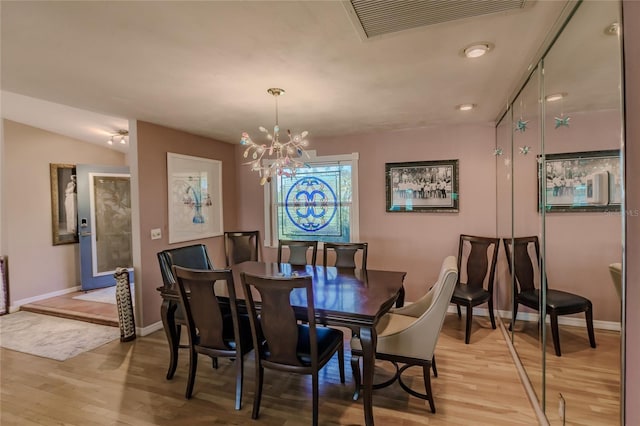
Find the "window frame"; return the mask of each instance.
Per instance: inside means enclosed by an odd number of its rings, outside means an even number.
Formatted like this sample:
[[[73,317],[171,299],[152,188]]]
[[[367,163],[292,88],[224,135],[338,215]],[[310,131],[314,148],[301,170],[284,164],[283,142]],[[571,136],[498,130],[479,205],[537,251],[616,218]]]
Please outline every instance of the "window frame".
[[[323,156],[317,156],[315,150],[305,151],[310,157],[304,161],[312,167],[316,166],[336,164],[340,163],[351,165],[351,183],[352,195],[350,213],[350,242],[359,242],[359,208],[358,167],[359,153],[355,152],[350,154],[333,155]],[[264,247],[278,248],[278,229],[277,210],[278,206],[277,197],[277,179],[273,178],[270,183],[264,185],[264,227],[265,225]],[[323,247],[323,242],[319,242],[319,248]]]

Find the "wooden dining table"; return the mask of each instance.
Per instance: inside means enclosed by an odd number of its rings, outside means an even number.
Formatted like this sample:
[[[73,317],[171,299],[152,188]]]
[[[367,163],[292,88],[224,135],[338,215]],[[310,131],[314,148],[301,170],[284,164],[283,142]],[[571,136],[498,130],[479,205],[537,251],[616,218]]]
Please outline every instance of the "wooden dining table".
[[[362,391],[365,425],[374,425],[372,395],[376,345],[377,337],[375,327],[381,316],[390,310],[394,303],[402,305],[404,297],[403,283],[406,272],[313,266],[293,266],[289,264],[248,261],[232,266],[239,307],[244,306],[244,293],[240,277],[241,272],[266,277],[311,276],[313,281],[314,302],[318,322],[348,328],[360,338],[363,352]],[[171,358],[169,372],[166,377],[171,379],[177,365],[178,339],[174,318],[178,297],[176,289],[162,286],[159,290],[163,298],[161,314],[171,351]],[[301,318],[306,318],[306,297],[304,293],[293,290],[291,297],[292,305]]]

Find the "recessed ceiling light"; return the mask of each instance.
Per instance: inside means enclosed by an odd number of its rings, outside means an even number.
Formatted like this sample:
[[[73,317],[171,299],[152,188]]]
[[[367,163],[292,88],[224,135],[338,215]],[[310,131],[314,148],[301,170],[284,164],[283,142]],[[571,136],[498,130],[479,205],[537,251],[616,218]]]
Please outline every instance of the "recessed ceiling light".
[[[468,58],[476,58],[484,55],[492,49],[493,45],[489,43],[485,42],[477,42],[464,48],[463,51],[464,56]]]
[[[620,25],[618,22],[614,22],[605,28],[604,33],[607,35],[619,35],[620,33]]]
[[[462,104],[458,105],[455,107],[457,110],[464,111],[468,111],[474,109],[477,105],[475,104],[470,103],[466,104]]]
[[[563,92],[561,93],[557,93],[551,94],[545,97],[545,100],[548,102],[554,102],[560,100],[564,98],[569,94]]]

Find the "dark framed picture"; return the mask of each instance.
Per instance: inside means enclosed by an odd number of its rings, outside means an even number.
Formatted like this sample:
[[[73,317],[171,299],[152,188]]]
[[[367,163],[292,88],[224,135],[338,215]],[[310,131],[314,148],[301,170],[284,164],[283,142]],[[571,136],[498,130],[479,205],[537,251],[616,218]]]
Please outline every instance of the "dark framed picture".
[[[621,175],[620,150],[605,150],[598,151],[551,154],[546,154],[543,165],[539,155],[538,184],[538,212],[542,207],[549,212],[620,211],[622,192],[620,179]],[[543,193],[540,188],[545,188]]]
[[[74,165],[70,164],[52,164],[50,166],[51,197],[52,213],[52,233],[53,245],[78,243],[77,220],[77,197],[76,170]]]
[[[417,162],[385,163],[386,189],[386,212],[458,212],[459,199],[458,186],[458,178],[459,174],[458,160],[425,161]]]

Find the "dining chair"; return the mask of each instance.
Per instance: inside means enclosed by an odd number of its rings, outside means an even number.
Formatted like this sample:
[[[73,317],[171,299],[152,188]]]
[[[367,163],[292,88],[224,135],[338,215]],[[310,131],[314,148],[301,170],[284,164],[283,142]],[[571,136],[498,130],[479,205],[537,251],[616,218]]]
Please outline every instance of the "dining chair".
[[[224,244],[227,267],[246,261],[259,261],[259,231],[226,231],[224,234]]]
[[[452,297],[451,302],[456,304],[458,316],[461,319],[461,305],[466,307],[466,321],[465,344],[469,344],[473,317],[473,307],[487,302],[492,329],[496,329],[493,305],[493,289],[499,242],[499,238],[482,237],[466,235],[460,235],[458,253],[458,281]]]
[[[255,388],[252,418],[258,419],[261,401],[264,375],[264,368],[273,369],[285,372],[312,375],[313,426],[318,424],[318,373],[337,352],[339,365],[340,381],[344,384],[344,344],[342,331],[329,327],[317,327],[311,276],[267,278],[245,273],[241,273],[255,350]],[[307,306],[305,324],[298,323],[290,298],[292,291],[302,291],[306,296]],[[260,298],[260,316],[258,319],[254,290]]]
[[[335,262],[333,266],[340,268],[356,268],[356,253],[361,250],[361,269],[366,270],[367,268],[367,253],[368,243],[333,243],[325,242],[323,249],[323,266],[326,267],[328,263],[328,252],[331,251],[335,252]]]
[[[164,250],[157,253],[163,284],[166,288],[171,288],[177,285],[172,269],[172,265],[195,269],[212,270],[214,267],[208,255],[207,247],[203,244],[196,244],[187,246]],[[186,318],[180,303],[170,301],[168,309],[175,310],[174,316],[176,328],[174,331],[176,335],[176,342],[180,341],[182,326],[186,326]],[[170,348],[170,363],[166,378],[169,380],[173,378],[177,367],[178,357],[178,349],[188,347],[186,346],[177,345]],[[217,365],[214,360],[214,367]],[[164,332],[170,332],[168,329]]]
[[[540,278],[540,249],[537,235],[510,239],[504,238],[503,240],[510,272],[513,276],[511,261],[513,253],[513,268],[515,268],[514,291],[514,302],[510,329],[512,329],[516,319],[519,305],[521,304],[537,311],[540,311],[540,292],[536,285],[536,276]],[[586,321],[590,346],[596,348],[595,336],[593,326],[593,313],[592,302],[583,296],[559,290],[549,289],[547,284],[546,295],[546,313],[550,315],[553,341],[556,356],[561,356],[558,321],[558,316],[584,312]],[[540,323],[545,324],[545,318],[540,318]]]
[[[209,271],[184,268],[174,265],[172,269],[178,285],[180,300],[184,309],[189,340],[190,355],[189,372],[185,395],[187,399],[191,398],[195,382],[199,354],[207,355],[213,358],[223,357],[234,359],[236,370],[236,389],[235,410],[241,409],[243,382],[244,356],[254,348],[249,320],[246,315],[239,315],[232,272],[228,270]],[[224,282],[224,291],[220,288],[216,289],[216,281]]]
[[[316,265],[317,250],[318,242],[316,241],[305,241],[283,240],[279,240],[278,248],[277,263],[282,263],[282,253],[285,246],[289,251],[289,256],[286,262],[292,265],[300,266],[309,265]],[[308,254],[309,249],[311,249],[311,260],[309,263]]]
[[[621,301],[622,297],[622,263],[613,263],[609,265],[609,269],[612,280],[617,293]]]
[[[381,317],[376,328],[377,336],[376,359],[390,361],[394,364],[396,371],[394,377],[386,382],[375,387],[379,388],[390,385],[397,380],[399,384],[405,391],[414,396],[429,401],[431,412],[436,413],[430,376],[430,369],[435,361],[434,353],[437,342],[458,277],[457,262],[455,256],[448,256],[443,261],[437,282],[431,288],[428,292],[415,302],[404,307],[394,309]],[[354,336],[351,340],[351,348],[352,354],[351,363],[356,389],[353,399],[357,399],[362,382],[359,364],[359,360],[362,356],[362,346],[358,337]],[[411,366],[422,366],[426,393],[415,391],[405,384],[402,378],[402,373]],[[405,364],[398,369],[398,363]],[[434,367],[434,375],[438,375]]]

